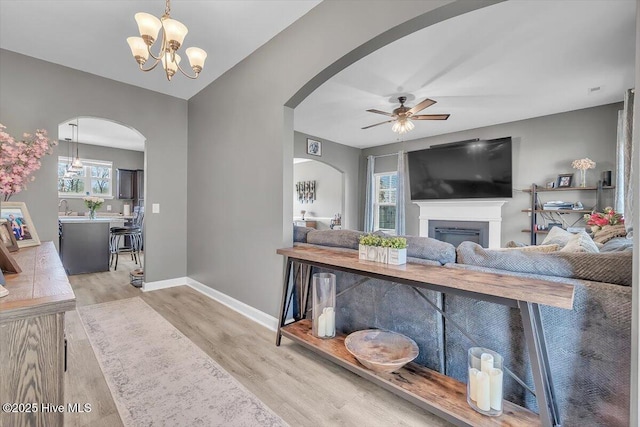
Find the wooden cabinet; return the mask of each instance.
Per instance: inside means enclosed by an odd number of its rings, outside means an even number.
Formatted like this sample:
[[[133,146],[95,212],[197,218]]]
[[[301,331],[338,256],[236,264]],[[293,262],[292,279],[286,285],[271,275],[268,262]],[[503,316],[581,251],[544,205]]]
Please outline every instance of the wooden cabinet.
[[[134,198],[134,186],[136,182],[135,178],[136,172],[135,170],[121,169],[117,169],[117,189],[118,199],[133,200]]]
[[[297,226],[305,227],[316,228],[317,230],[317,221],[313,220],[297,220],[293,223]]]
[[[117,169],[117,194],[118,199],[130,200],[134,200],[134,206],[144,206],[144,170]]]
[[[41,246],[22,249],[13,256],[24,271],[19,274],[6,274],[6,285],[9,295],[0,299],[0,403],[27,404],[19,408],[15,406],[16,412],[4,410],[0,412],[0,426],[63,426],[64,412],[50,410],[44,412],[42,405],[64,405],[65,411],[64,388],[65,362],[66,355],[64,330],[65,312],[75,309],[75,297],[53,243],[45,242]],[[28,405],[37,404],[35,408]]]
[[[521,231],[530,234],[530,245],[537,245],[537,234],[548,234],[548,229],[539,229],[538,218],[544,220],[545,215],[549,219],[555,215],[564,215],[577,214],[581,216],[574,218],[574,225],[580,221],[582,216],[586,213],[590,213],[594,210],[602,211],[602,206],[603,190],[608,190],[616,188],[612,186],[603,186],[601,180],[596,187],[571,187],[549,188],[540,187],[533,183],[531,188],[522,190],[531,194],[530,203],[530,208],[521,210],[531,215],[530,228]],[[559,192],[562,194],[566,192],[576,192],[574,191],[585,192],[595,192],[596,201],[595,206],[591,208],[575,209],[556,209],[552,210],[543,208],[543,203],[539,198],[539,193],[544,192]],[[557,194],[553,199],[558,199]]]

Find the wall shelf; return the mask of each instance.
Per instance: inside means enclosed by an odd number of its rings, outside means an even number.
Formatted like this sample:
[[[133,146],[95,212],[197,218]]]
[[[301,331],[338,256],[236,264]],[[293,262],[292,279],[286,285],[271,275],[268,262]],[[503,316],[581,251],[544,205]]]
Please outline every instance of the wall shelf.
[[[560,215],[577,214],[584,215],[601,209],[600,202],[601,204],[603,190],[610,190],[615,188],[615,186],[603,186],[602,181],[598,181],[598,185],[594,187],[572,187],[552,188],[540,187],[533,183],[530,188],[521,190],[526,193],[530,193],[530,207],[521,211],[530,214],[530,228],[521,231],[530,234],[530,245],[537,245],[537,234],[547,234],[550,230],[536,230],[537,221],[538,215],[545,214],[551,214],[555,213]],[[540,209],[542,204],[538,199],[538,193],[545,192],[568,192],[577,191],[590,191],[596,193],[596,203],[594,209],[582,209],[580,210],[566,209],[551,210],[547,209]]]

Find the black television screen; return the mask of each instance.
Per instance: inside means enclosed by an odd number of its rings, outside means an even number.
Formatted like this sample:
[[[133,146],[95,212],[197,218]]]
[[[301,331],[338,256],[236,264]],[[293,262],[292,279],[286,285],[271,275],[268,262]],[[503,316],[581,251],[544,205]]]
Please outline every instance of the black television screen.
[[[411,200],[448,199],[485,198],[512,198],[512,160],[511,137],[491,140],[477,140],[443,145],[416,151],[408,152],[409,180]]]

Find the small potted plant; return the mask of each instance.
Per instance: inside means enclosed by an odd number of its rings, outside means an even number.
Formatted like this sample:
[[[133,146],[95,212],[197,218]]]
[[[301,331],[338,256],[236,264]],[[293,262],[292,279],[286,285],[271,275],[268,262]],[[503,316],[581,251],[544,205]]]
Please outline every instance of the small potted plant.
[[[406,264],[407,248],[407,243],[406,238],[402,237],[393,237],[388,239],[388,263],[390,264],[397,265]]]
[[[360,237],[359,242],[359,259],[371,261],[377,261],[378,257],[378,248],[381,244],[382,238],[378,236],[371,234],[367,234]]]

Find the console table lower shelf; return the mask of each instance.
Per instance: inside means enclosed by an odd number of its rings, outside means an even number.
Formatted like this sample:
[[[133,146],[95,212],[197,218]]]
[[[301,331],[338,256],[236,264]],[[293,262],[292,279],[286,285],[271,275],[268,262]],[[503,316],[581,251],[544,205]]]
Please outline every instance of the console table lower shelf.
[[[539,416],[533,412],[505,400],[503,404],[503,415],[496,417],[483,416],[469,407],[466,398],[466,385],[452,378],[411,362],[396,373],[376,373],[362,366],[347,350],[344,345],[345,335],[338,335],[332,339],[320,339],[313,336],[311,329],[311,320],[304,319],[281,328],[281,334],[358,375],[415,404],[439,416],[463,426],[541,426]]]

